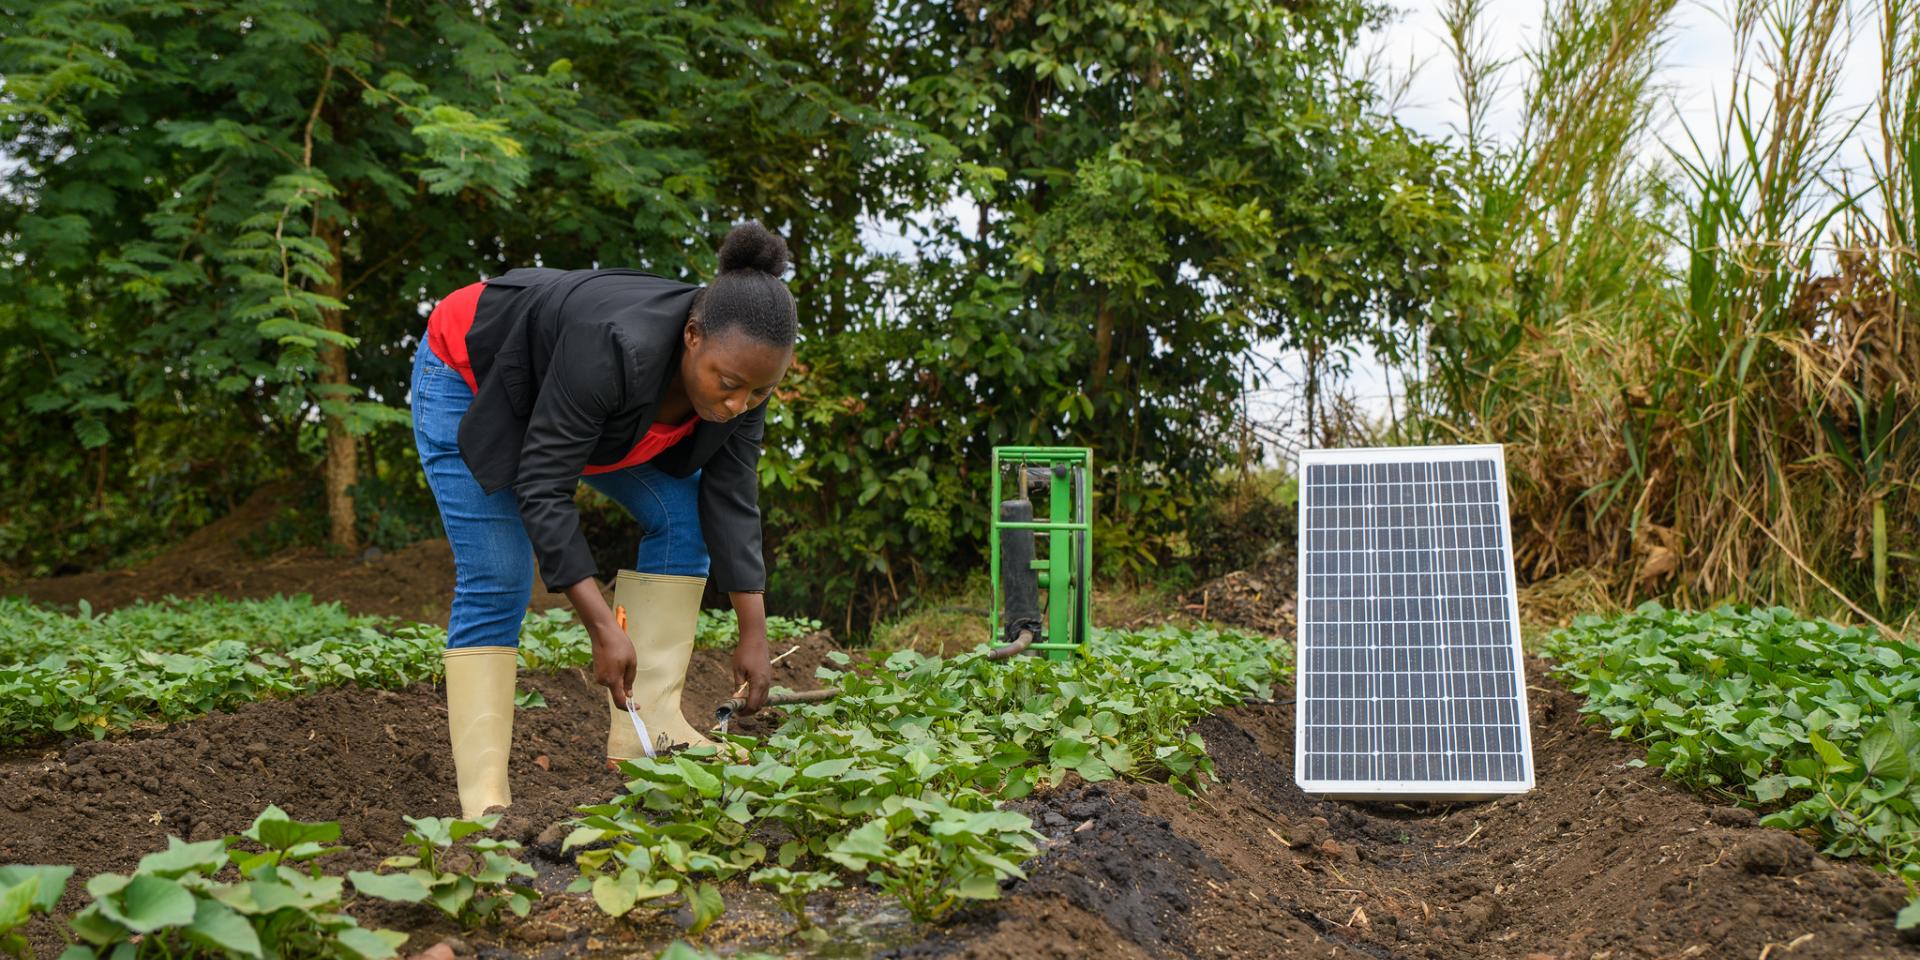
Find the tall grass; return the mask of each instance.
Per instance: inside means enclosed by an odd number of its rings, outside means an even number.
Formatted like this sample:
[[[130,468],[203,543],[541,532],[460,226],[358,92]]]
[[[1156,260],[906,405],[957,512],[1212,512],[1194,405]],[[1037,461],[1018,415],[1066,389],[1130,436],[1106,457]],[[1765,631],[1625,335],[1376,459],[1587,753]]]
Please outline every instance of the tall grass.
[[[1920,600],[1914,529],[1920,518],[1920,403],[1913,169],[1920,156],[1915,0],[1881,0],[1874,32],[1881,59],[1881,96],[1863,112],[1839,103],[1835,89],[1851,38],[1844,0],[1742,0],[1729,14],[1739,55],[1719,131],[1691,131],[1679,144],[1647,142],[1666,109],[1659,84],[1661,53],[1672,26],[1673,0],[1550,0],[1524,90],[1522,131],[1515,143],[1488,147],[1473,120],[1493,94],[1476,0],[1455,0],[1448,25],[1469,120],[1469,190],[1478,248],[1455,269],[1457,291],[1435,319],[1417,421],[1425,431],[1508,443],[1521,567],[1535,577],[1597,567],[1621,602],[1652,595],[1693,603],[1733,596],[1884,619]],[[1872,123],[1886,146],[1859,178],[1842,169],[1843,148]]]

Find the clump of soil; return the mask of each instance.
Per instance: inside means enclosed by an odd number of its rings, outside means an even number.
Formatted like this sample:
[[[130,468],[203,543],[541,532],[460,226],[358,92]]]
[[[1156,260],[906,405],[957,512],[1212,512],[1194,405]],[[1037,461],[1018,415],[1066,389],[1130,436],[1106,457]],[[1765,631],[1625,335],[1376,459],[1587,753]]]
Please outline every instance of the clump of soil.
[[[1217,577],[1188,592],[1181,600],[1183,610],[1196,618],[1241,627],[1272,636],[1290,635],[1295,625],[1296,555],[1291,542],[1281,540],[1266,550],[1255,565]]]

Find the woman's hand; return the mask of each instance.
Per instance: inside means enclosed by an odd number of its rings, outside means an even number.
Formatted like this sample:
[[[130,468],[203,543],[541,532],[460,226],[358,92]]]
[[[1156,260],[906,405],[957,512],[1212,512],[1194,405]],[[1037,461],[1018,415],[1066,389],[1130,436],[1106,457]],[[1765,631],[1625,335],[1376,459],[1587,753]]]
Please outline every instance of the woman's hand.
[[[593,674],[595,681],[609,690],[620,707],[624,710],[629,704],[637,666],[635,651],[632,642],[623,629],[615,623],[610,622],[597,626],[589,624],[588,629],[591,641]]]
[[[624,709],[629,704],[637,667],[636,656],[632,642],[601,594],[596,579],[589,577],[566,588],[566,593],[590,636],[594,677],[596,682],[606,687],[614,697],[615,703]]]
[[[756,592],[736,592],[729,595],[739,623],[739,638],[732,658],[734,683],[746,685],[744,715],[753,714],[765,706],[771,681],[771,670],[766,632],[763,596]]]

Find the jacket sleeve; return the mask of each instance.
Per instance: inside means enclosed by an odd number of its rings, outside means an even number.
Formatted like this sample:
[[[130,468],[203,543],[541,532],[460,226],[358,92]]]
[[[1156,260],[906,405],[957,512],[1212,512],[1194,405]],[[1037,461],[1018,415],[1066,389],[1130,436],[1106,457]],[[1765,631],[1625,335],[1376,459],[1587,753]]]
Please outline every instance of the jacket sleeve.
[[[554,353],[525,432],[514,491],[525,530],[531,540],[544,583],[555,593],[594,575],[595,566],[574,499],[577,483],[601,434],[603,422],[623,401],[624,382],[617,359],[619,353],[607,329],[594,325],[575,325],[564,331],[555,344]]]
[[[762,449],[766,402],[742,416],[742,422],[702,468],[699,492],[700,518],[711,561],[709,581],[720,592],[763,591],[766,585],[758,495],[757,463]]]

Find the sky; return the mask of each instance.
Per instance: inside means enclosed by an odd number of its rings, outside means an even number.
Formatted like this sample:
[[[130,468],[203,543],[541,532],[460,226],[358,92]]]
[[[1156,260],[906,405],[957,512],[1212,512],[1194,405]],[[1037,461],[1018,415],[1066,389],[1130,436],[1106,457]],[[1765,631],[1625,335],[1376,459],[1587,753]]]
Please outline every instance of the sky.
[[[1726,5],[1718,0],[1680,0],[1658,78],[1665,89],[1660,119],[1646,148],[1661,155],[1671,147],[1689,156],[1688,132],[1710,150],[1717,146],[1738,58]],[[1428,136],[1458,140],[1465,119],[1453,77],[1453,60],[1446,41],[1440,0],[1402,1],[1395,19],[1363,37],[1355,68],[1370,59],[1394,80],[1409,79],[1392,113],[1409,127]],[[1487,47],[1494,58],[1511,62],[1498,79],[1506,94],[1495,101],[1487,131],[1494,140],[1508,143],[1520,133],[1519,90],[1527,79],[1526,51],[1538,38],[1545,0],[1486,0]],[[1853,29],[1836,98],[1850,114],[1870,107],[1879,85],[1878,5],[1870,0],[1849,0]],[[1358,364],[1346,389],[1369,415],[1384,419],[1400,384],[1376,363],[1364,360]],[[1291,386],[1281,383],[1254,396],[1251,413],[1269,431],[1293,438],[1300,437],[1299,407]],[[1843,155],[1844,165],[1862,170],[1869,151],[1878,149],[1877,131],[1869,129],[1853,140]],[[1256,352],[1262,357],[1277,361],[1296,379],[1302,365],[1270,343]]]

